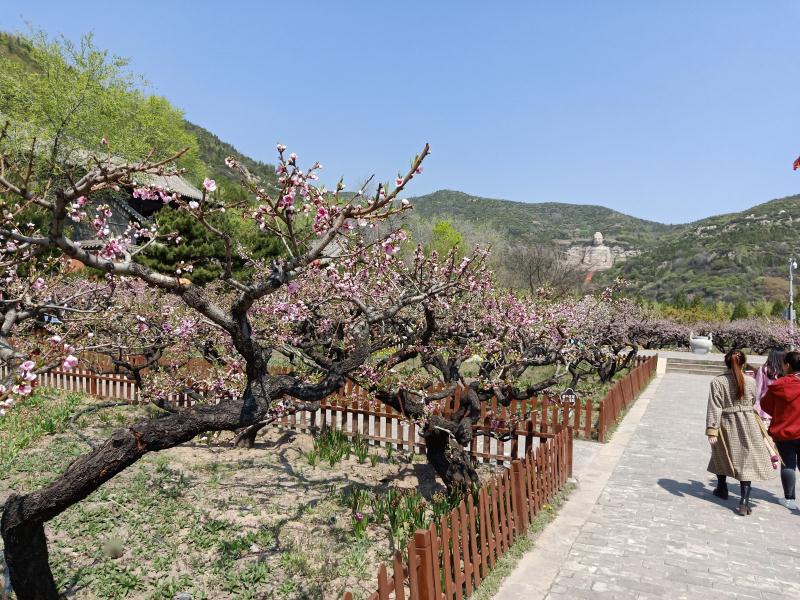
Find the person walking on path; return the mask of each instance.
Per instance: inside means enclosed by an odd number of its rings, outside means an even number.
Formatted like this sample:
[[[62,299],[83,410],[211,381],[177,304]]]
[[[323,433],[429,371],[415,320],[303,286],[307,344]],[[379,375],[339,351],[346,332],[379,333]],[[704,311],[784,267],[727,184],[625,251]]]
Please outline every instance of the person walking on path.
[[[782,461],[781,478],[784,494],[781,504],[792,510],[798,510],[795,495],[796,471],[800,454],[800,351],[787,352],[784,358],[784,371],[786,375],[771,385],[761,403],[762,409],[772,417],[769,429],[769,433],[774,440]]]
[[[714,495],[722,499],[728,499],[727,477],[739,479],[741,492],[738,513],[743,516],[752,513],[750,498],[753,480],[765,480],[770,478],[772,471],[772,461],[754,410],[756,395],[756,381],[744,375],[743,369],[747,359],[741,350],[732,350],[725,355],[725,363],[728,369],[727,373],[716,377],[711,382],[707,408],[706,431],[711,448],[711,456],[707,470],[716,475],[718,480]]]
[[[769,386],[784,375],[784,359],[785,353],[781,350],[773,348],[769,350],[768,356],[766,362],[760,367],[756,373],[755,378],[757,390],[755,409],[768,428],[770,422],[770,415],[763,410],[761,406],[761,400],[767,392]]]

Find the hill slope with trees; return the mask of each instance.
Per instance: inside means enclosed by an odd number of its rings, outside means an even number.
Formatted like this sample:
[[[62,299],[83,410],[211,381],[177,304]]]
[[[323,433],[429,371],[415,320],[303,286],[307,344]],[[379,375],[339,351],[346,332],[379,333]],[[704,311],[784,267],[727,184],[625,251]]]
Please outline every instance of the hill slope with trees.
[[[635,245],[651,242],[672,229],[671,226],[636,218],[601,206],[558,203],[529,203],[479,197],[452,190],[442,190],[412,199],[415,211],[424,220],[439,219],[451,221],[457,228],[460,223],[468,223],[474,226],[488,226],[507,237],[539,242],[557,239],[576,239],[591,238],[596,231],[600,231],[608,237]]]
[[[655,244],[643,249],[642,254],[604,274],[603,280],[621,275],[630,281],[634,292],[647,298],[668,301],[679,295],[706,300],[730,301],[784,298],[789,257],[798,257],[798,228],[800,224],[800,195],[769,201],[741,212],[715,216],[679,227],[660,237]]]

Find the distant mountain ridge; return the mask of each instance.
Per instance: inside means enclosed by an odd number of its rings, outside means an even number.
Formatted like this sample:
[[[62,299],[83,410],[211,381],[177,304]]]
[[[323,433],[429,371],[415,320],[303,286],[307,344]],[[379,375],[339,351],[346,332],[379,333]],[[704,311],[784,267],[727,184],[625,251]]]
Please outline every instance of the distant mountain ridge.
[[[661,300],[670,299],[680,292],[703,299],[734,301],[739,299],[784,298],[789,258],[798,256],[800,249],[800,194],[766,202],[740,212],[714,216],[678,227],[657,239],[656,243],[644,249],[641,255],[611,270],[606,276],[621,275],[632,282],[634,289],[643,296]]]
[[[640,255],[632,257],[595,277],[596,284],[606,283],[620,275],[630,282],[632,294],[662,301],[672,300],[680,293],[706,301],[714,300],[735,301],[741,299],[784,298],[789,257],[800,257],[800,195],[772,200],[739,212],[720,215],[681,225],[668,225],[636,218],[601,206],[557,203],[526,203],[484,198],[450,190],[442,190],[412,199],[415,211],[424,220],[451,220],[457,228],[459,223],[479,224],[508,241],[534,243],[569,240],[586,241],[597,231],[603,232],[608,244],[618,242],[640,251]]]
[[[479,197],[452,190],[440,190],[433,193],[413,198],[414,210],[421,216],[428,219],[447,218],[484,225],[489,225],[500,232],[523,241],[550,241],[560,239],[590,239],[596,231],[602,232],[607,238],[634,244],[646,243],[671,230],[672,226],[633,217],[602,206],[550,202],[542,203],[529,203]]]

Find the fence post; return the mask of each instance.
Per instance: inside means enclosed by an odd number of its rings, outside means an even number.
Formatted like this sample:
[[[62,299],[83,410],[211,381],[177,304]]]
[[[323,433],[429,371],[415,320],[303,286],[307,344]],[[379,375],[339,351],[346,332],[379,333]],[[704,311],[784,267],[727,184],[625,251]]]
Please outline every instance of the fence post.
[[[601,402],[598,408],[599,409],[598,426],[598,442],[605,442],[606,425],[605,421],[605,417],[607,410],[607,405],[610,400],[611,394],[608,394]]]
[[[569,478],[573,478],[573,452],[574,446],[573,433],[572,429],[568,429],[568,436],[569,440],[567,442],[568,445],[567,450],[567,473]]]
[[[419,600],[436,600],[432,565],[434,558],[432,554],[430,532],[426,530],[417,530],[414,536],[414,544],[417,561],[419,565],[418,582],[419,586],[418,593]]]
[[[525,498],[525,468],[518,459],[514,459],[511,464],[513,503],[514,501],[514,511],[515,527],[518,535],[524,534],[527,529],[528,522],[527,518],[527,504]]]

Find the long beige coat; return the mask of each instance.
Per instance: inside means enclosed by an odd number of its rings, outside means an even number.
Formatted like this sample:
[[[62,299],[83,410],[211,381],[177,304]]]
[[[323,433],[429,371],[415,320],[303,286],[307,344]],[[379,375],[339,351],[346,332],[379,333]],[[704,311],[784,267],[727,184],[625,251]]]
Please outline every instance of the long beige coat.
[[[765,443],[760,427],[756,421],[754,406],[756,398],[756,381],[752,378],[745,375],[745,393],[742,399],[737,399],[737,388],[734,375],[730,372],[714,378],[711,383],[707,409],[706,435],[717,435],[719,441],[713,447],[708,469],[711,473],[733,477],[741,481],[764,480],[770,478],[773,474],[769,451]]]

